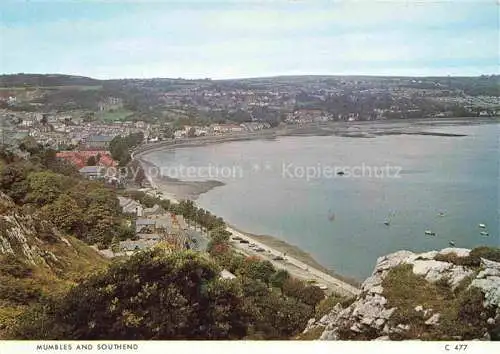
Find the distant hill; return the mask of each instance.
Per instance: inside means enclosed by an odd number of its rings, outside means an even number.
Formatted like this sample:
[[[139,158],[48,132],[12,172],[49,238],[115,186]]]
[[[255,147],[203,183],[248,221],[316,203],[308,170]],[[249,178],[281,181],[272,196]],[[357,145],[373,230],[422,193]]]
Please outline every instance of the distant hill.
[[[37,87],[72,86],[93,86],[100,85],[102,81],[87,77],[58,74],[29,74],[19,73],[21,74],[0,75],[0,87]]]

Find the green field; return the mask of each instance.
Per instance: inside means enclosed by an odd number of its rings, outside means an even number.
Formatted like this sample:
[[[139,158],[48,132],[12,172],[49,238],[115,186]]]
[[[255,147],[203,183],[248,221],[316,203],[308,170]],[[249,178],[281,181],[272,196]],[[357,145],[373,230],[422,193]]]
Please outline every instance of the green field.
[[[123,108],[118,110],[105,112],[98,112],[96,113],[96,117],[101,120],[108,121],[121,121],[123,120],[134,113],[134,112]]]

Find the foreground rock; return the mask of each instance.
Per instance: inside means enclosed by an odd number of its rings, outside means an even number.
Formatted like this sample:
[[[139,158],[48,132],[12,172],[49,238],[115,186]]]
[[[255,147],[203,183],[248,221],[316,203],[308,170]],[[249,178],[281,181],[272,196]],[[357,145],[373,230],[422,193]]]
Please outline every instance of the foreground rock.
[[[480,248],[473,250],[453,248],[419,254],[407,251],[401,251],[379,258],[372,274],[362,285],[362,292],[350,306],[343,308],[338,304],[323,318],[310,321],[304,333],[320,333],[317,339],[326,340],[399,340],[410,339],[433,340],[443,339],[452,340],[467,340],[478,339],[483,340],[498,339],[500,330],[500,249]],[[494,258],[496,261],[484,257]]]

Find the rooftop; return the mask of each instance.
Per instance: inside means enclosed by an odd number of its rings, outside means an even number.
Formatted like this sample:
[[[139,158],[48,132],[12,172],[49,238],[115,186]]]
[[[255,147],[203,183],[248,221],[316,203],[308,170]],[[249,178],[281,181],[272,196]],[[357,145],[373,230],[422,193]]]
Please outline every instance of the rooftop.
[[[112,141],[114,137],[110,136],[98,135],[88,136],[87,142],[91,142],[89,141],[96,142],[110,142]]]
[[[135,225],[155,225],[156,223],[156,221],[154,220],[143,218],[138,218],[135,223],[137,224]]]
[[[104,168],[103,166],[85,166],[79,170],[80,173],[91,174],[100,174],[103,172]]]

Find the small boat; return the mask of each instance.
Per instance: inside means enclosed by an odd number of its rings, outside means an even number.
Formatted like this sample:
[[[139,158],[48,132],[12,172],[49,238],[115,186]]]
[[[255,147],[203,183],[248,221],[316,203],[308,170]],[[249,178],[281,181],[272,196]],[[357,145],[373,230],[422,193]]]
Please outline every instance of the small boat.
[[[387,227],[388,226],[390,225],[390,221],[389,220],[385,220],[384,223]]]
[[[477,226],[479,226],[479,228],[486,228],[486,225],[481,223]]]
[[[436,235],[435,232],[430,231],[432,230],[426,230],[425,233],[425,235],[434,236]]]
[[[455,246],[455,242],[453,241],[449,241],[449,245],[451,246]]]
[[[345,174],[343,171],[339,171],[338,173],[337,171],[337,175],[342,176]]]
[[[489,233],[485,231],[482,231],[480,234],[483,236],[489,236]]]
[[[444,212],[440,212],[437,214],[441,217],[445,216],[445,213]]]

